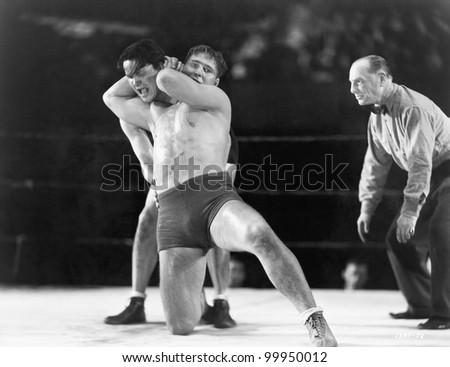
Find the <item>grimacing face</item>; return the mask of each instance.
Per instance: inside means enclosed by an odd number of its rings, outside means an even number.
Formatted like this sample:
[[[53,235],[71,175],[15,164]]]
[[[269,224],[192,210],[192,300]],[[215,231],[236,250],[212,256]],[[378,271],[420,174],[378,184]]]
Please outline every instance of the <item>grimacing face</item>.
[[[194,80],[201,84],[209,85],[213,85],[217,86],[219,83],[219,78],[217,78],[217,68],[214,60],[208,56],[202,53],[192,55],[189,59],[188,59],[183,68],[182,72],[190,77]]]
[[[150,63],[141,68],[135,71],[135,61],[131,60],[124,60],[123,67],[125,74],[128,78],[130,85],[140,98],[145,102],[151,102],[155,98],[157,91],[156,77],[159,70],[154,68]]]
[[[349,79],[351,86],[350,91],[355,97],[359,105],[381,104],[381,100],[383,89],[382,79],[379,73],[370,73],[367,60],[358,60],[351,66],[349,74]]]

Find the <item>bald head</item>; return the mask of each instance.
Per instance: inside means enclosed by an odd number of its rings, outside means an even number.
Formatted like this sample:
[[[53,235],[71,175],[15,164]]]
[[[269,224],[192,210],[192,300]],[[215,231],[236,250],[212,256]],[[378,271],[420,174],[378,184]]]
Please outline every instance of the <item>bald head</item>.
[[[370,73],[375,73],[382,72],[388,77],[392,78],[392,75],[389,66],[388,66],[386,61],[383,57],[375,55],[371,55],[360,58],[353,63],[362,63],[363,65],[367,65],[368,68]]]

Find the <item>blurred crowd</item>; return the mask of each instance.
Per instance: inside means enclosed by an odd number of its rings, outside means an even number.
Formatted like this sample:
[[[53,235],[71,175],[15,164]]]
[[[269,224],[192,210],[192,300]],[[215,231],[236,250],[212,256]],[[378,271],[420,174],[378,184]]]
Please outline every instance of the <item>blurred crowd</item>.
[[[358,57],[370,54],[379,54],[390,60],[394,70],[394,74],[407,79],[419,78],[423,75],[429,77],[442,77],[442,73],[448,73],[445,68],[450,56],[449,44],[450,38],[450,4],[444,1],[403,1],[399,0],[374,2],[370,1],[343,0],[338,1],[317,0],[319,1],[289,1],[283,9],[276,13],[269,13],[252,23],[241,27],[238,31],[242,38],[233,55],[233,77],[238,80],[253,79],[310,79],[317,82],[347,79],[349,65]]]

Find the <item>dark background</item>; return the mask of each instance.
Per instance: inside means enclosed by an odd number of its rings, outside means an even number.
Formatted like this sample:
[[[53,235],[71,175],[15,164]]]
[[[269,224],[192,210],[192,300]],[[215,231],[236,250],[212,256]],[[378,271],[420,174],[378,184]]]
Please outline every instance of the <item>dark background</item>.
[[[121,76],[114,64],[124,47],[142,37],[154,38],[170,55],[182,58],[191,46],[204,43],[222,51],[231,69],[220,82],[233,104],[233,126],[240,142],[240,163],[263,165],[267,156],[273,164],[291,164],[298,175],[307,164],[324,165],[325,157],[332,155],[335,168],[340,162],[349,164],[341,176],[348,190],[334,186],[329,189],[285,191],[282,182],[272,191],[266,175],[262,185],[241,188],[244,199],[261,213],[298,257],[312,288],[342,288],[340,272],[350,257],[362,257],[369,265],[370,278],[367,288],[387,289],[396,287],[383,244],[384,233],[399,204],[405,177],[398,169],[392,172],[385,198],[377,214],[368,246],[360,244],[354,227],[358,213],[357,186],[366,144],[365,135],[368,110],[359,107],[349,91],[348,70],[355,58],[370,54],[380,54],[390,62],[395,80],[430,97],[450,115],[450,2],[443,0],[320,0],[304,1],[282,0],[77,0],[0,0],[0,282],[19,284],[125,285],[130,283],[131,243],[139,213],[144,204],[146,184],[136,168],[137,161],[113,114],[102,104],[102,93]],[[246,263],[248,276],[245,285],[253,287],[271,286],[255,258],[247,254],[234,254]],[[113,164],[120,168],[122,186],[105,186],[104,167]]]

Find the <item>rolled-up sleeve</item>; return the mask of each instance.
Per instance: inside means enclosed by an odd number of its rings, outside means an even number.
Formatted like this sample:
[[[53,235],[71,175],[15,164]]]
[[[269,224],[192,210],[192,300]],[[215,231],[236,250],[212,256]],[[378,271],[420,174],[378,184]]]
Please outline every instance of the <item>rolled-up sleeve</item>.
[[[368,147],[365,155],[363,167],[359,184],[359,199],[361,203],[361,213],[373,215],[378,205],[382,198],[384,188],[393,159],[384,149],[372,130],[371,124],[369,121],[368,132]]]

